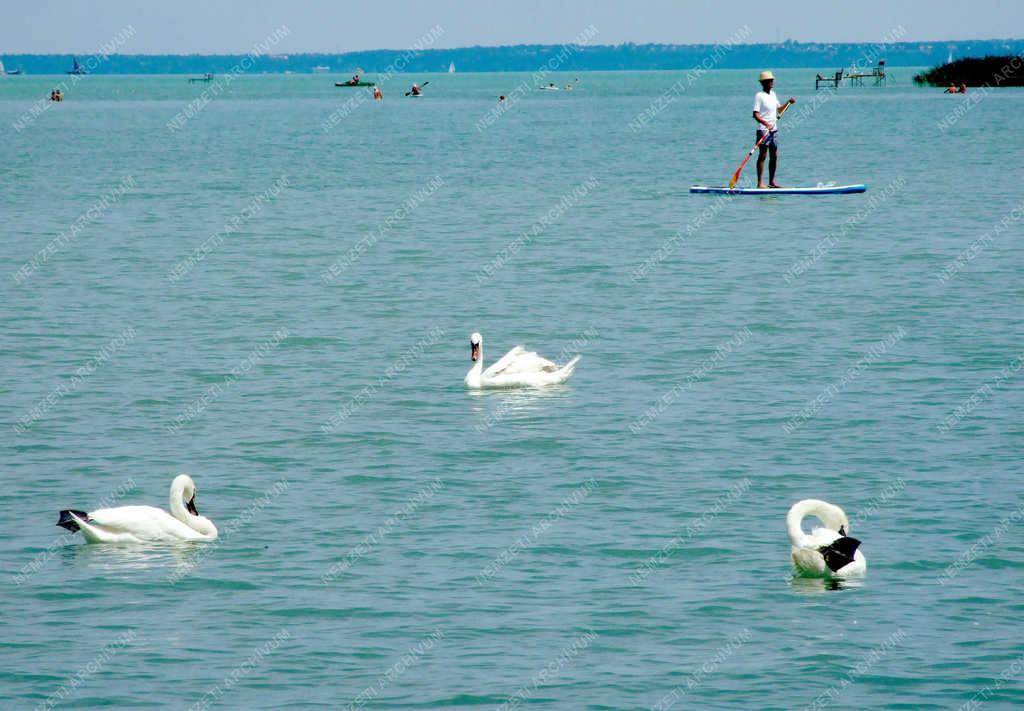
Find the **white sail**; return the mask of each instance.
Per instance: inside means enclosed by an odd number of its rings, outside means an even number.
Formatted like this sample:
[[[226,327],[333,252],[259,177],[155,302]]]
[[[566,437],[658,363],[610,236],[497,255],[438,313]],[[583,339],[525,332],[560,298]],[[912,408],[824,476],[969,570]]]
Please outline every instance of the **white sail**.
[[[5,68],[3,63],[1,59],[0,61],[0,76],[4,75],[6,72],[5,73]]]
[[[451,62],[448,69],[448,73],[450,74],[454,74],[456,70],[455,71],[455,67],[454,62]]]

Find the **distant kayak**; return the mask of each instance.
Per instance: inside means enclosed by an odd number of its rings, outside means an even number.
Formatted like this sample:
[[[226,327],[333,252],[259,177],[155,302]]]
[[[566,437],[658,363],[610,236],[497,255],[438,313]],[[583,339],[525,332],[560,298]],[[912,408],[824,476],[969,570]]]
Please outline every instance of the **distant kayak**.
[[[361,81],[357,83],[343,82],[336,82],[335,87],[370,87],[375,86],[375,82],[363,82]]]
[[[715,187],[699,186],[691,186],[690,193],[707,193],[741,195],[796,194],[803,195],[818,195],[864,193],[867,189],[866,185],[861,184],[838,186],[820,184],[816,187],[774,188],[731,188],[724,186]]]

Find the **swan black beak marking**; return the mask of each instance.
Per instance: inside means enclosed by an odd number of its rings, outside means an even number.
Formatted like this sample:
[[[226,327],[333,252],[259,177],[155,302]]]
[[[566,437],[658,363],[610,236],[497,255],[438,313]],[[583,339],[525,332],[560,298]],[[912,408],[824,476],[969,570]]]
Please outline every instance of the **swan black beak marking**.
[[[198,516],[199,514],[197,509],[195,505],[195,493],[193,496],[186,504],[186,509],[192,514]]]
[[[479,345],[475,343],[471,342],[471,360],[474,362],[479,359]]]
[[[845,527],[841,525],[838,532],[841,536],[846,536],[847,534],[845,530]]]

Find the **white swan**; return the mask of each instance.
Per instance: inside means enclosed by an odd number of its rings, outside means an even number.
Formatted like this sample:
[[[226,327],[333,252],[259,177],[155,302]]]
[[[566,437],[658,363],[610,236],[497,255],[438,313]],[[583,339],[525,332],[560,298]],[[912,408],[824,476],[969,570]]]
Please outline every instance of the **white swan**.
[[[465,377],[465,384],[472,388],[499,387],[539,387],[563,382],[571,376],[580,357],[576,356],[562,367],[532,352],[527,351],[521,346],[517,345],[487,369],[483,369],[483,337],[478,333],[473,333],[470,337],[472,367]]]
[[[101,509],[88,513],[76,510],[62,510],[57,524],[73,533],[80,530],[88,543],[130,543],[193,540],[215,540],[219,533],[212,521],[198,514],[195,504],[195,484],[190,476],[182,473],[173,480],[170,490],[170,514],[161,509],[149,506],[129,506]]]
[[[792,544],[791,557],[800,575],[816,577],[843,577],[864,575],[868,562],[859,549],[860,541],[847,535],[850,529],[849,521],[841,508],[827,502],[815,499],[806,499],[793,504],[786,517],[788,533]],[[801,523],[805,516],[816,516],[825,527],[814,527],[809,535],[803,531]]]

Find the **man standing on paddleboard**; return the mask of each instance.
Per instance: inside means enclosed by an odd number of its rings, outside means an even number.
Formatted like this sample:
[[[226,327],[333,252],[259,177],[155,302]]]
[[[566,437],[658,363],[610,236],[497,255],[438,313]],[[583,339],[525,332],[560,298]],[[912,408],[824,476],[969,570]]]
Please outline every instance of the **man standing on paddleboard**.
[[[769,188],[780,188],[775,179],[778,152],[777,123],[780,113],[780,107],[783,111],[789,105],[795,103],[795,98],[789,98],[785,105],[781,105],[773,89],[775,75],[770,71],[762,71],[759,78],[762,88],[754,97],[753,118],[759,124],[756,135],[760,153],[757,162],[757,185],[758,189]],[[763,173],[765,158],[770,153],[768,186],[763,183]]]

